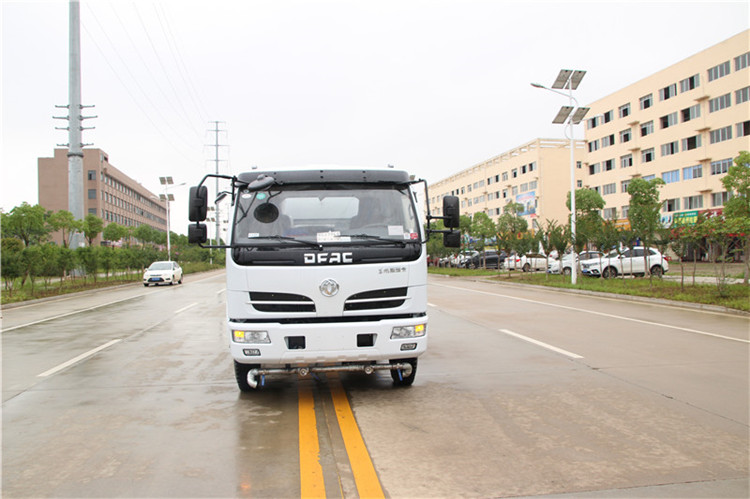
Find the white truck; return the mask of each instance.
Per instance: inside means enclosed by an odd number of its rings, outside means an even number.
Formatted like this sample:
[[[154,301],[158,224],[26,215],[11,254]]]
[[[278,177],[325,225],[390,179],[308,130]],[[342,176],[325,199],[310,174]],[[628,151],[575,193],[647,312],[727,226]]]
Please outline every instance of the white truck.
[[[266,375],[295,374],[302,376],[317,372],[389,370],[395,385],[410,386],[416,374],[418,357],[426,351],[428,337],[426,240],[432,232],[442,232],[444,246],[459,247],[459,199],[453,195],[443,198],[443,216],[430,216],[426,181],[411,179],[407,172],[391,169],[327,169],[250,172],[232,176],[208,174],[190,193],[188,241],[207,247],[226,249],[226,282],[227,328],[237,383],[241,391],[252,391],[264,385]],[[211,177],[230,181],[233,212],[226,245],[208,245],[206,224],[208,197],[205,181]],[[415,185],[423,183],[427,226],[423,226]],[[428,227],[432,219],[443,219],[447,230],[433,230]]]

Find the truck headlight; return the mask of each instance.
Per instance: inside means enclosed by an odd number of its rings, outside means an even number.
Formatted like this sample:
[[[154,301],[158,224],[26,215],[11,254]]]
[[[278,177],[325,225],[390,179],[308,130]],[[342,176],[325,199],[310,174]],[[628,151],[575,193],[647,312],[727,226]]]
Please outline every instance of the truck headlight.
[[[419,324],[414,326],[409,326],[393,327],[391,335],[391,339],[422,337],[426,334],[426,324]]]
[[[267,331],[255,331],[233,330],[233,341],[237,343],[248,343],[252,344],[263,343],[270,343],[270,338]]]

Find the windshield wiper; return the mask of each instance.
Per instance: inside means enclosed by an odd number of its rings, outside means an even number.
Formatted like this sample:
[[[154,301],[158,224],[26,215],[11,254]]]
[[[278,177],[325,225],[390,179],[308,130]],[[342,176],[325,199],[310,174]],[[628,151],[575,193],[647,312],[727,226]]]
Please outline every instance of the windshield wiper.
[[[366,239],[379,242],[398,245],[403,248],[407,246],[405,241],[390,239],[372,235],[366,234],[354,234],[352,235],[347,235],[346,237],[361,239]]]
[[[273,236],[259,236],[248,238],[249,240],[267,239],[279,241],[287,241],[294,242],[310,247],[320,250],[324,249],[321,244],[309,241],[288,237],[275,235]]]

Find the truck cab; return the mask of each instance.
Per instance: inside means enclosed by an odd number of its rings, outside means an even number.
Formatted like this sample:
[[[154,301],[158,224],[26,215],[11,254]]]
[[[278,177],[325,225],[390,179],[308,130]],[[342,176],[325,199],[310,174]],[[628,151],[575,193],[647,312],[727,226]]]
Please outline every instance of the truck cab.
[[[392,169],[374,170],[303,169],[244,173],[231,178],[233,210],[227,249],[227,333],[239,389],[247,392],[263,385],[266,375],[338,371],[362,371],[389,370],[396,385],[411,385],[416,374],[418,357],[426,351],[428,338],[427,299],[426,229],[419,208],[415,183],[406,172]],[[191,221],[205,220],[205,185],[191,189]],[[205,243],[205,226],[199,223],[190,227],[190,242]],[[451,215],[449,223],[458,225],[457,199],[449,199],[445,207]],[[446,244],[457,244],[458,232],[451,230],[443,231]]]

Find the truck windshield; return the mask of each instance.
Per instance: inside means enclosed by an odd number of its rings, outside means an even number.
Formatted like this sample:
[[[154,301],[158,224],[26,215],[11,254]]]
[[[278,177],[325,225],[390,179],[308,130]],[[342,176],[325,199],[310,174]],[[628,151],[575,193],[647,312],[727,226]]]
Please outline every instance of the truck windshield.
[[[240,190],[236,207],[233,230],[233,243],[243,245],[274,246],[295,245],[301,242],[323,244],[372,244],[416,242],[420,241],[419,221],[408,188],[397,186],[371,186],[331,184],[327,185],[300,186],[296,185],[275,187],[266,191],[252,192],[248,190]]]

